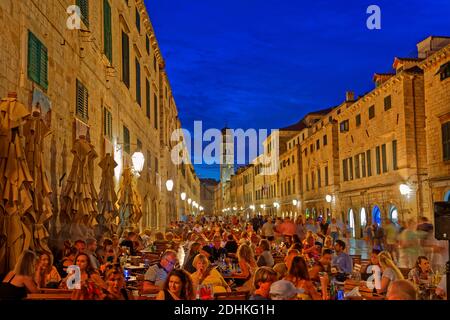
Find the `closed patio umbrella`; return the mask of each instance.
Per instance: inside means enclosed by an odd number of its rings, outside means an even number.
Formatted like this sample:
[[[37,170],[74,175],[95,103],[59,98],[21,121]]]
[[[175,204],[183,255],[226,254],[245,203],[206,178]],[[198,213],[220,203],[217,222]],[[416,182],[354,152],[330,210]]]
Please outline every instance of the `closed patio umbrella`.
[[[120,234],[126,229],[131,227],[136,228],[142,216],[142,211],[140,195],[139,195],[133,173],[129,167],[124,169],[122,177],[118,194],[119,216],[120,221],[118,229],[118,233]]]
[[[50,220],[53,214],[51,200],[51,189],[46,174],[45,166],[43,160],[43,147],[44,139],[50,134],[50,130],[41,116],[41,110],[35,109],[32,114],[32,117],[28,118],[24,126],[25,146],[25,152],[28,166],[33,179],[32,185],[33,193],[33,204],[36,220],[32,226],[33,236],[32,248],[37,251],[45,251],[50,252],[48,245],[49,232],[47,228]]]
[[[72,150],[73,158],[71,170],[67,180],[62,190],[61,197],[60,219],[62,225],[60,239],[71,240],[85,239],[94,236],[93,227],[96,224],[95,219],[97,215],[97,203],[96,205],[97,195],[93,181],[93,162],[97,155],[92,144],[89,143],[84,136],[80,136],[74,143]]]
[[[96,230],[96,235],[102,235],[100,234],[111,236],[116,231],[116,227],[114,224],[114,219],[118,216],[117,203],[117,196],[115,191],[114,174],[114,169],[117,165],[110,153],[107,153],[106,155],[99,164],[102,170],[102,176],[98,198],[98,211],[97,220],[98,224]]]
[[[19,128],[30,114],[28,110],[24,105],[17,101],[17,94],[11,92],[7,98],[0,100],[0,273],[4,273],[10,271],[14,266],[20,254],[25,250],[29,248],[32,240],[32,232],[29,226],[36,222],[36,218],[33,209],[33,203],[31,193],[31,184],[33,180],[28,168],[23,150]]]

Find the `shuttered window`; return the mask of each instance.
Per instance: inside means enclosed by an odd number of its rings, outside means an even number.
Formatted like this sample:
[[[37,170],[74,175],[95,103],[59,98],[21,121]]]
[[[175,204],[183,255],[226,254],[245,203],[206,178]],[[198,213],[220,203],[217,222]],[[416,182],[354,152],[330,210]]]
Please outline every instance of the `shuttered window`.
[[[364,152],[360,154],[361,161],[362,175],[363,178],[366,177],[366,157]]]
[[[136,77],[136,100],[139,105],[140,107],[141,105],[141,71],[140,64],[137,58],[135,59]]]
[[[31,80],[44,89],[48,89],[48,53],[47,49],[39,39],[29,30],[28,37],[28,76]]]
[[[343,159],[342,165],[343,167],[343,177],[344,181],[348,181],[349,180],[348,177],[348,170],[347,159]]]
[[[77,0],[76,3],[79,8],[80,8],[81,14],[81,19],[88,28],[89,26],[89,1],[87,0]]]
[[[380,148],[378,145],[376,148],[376,172],[377,174],[381,174],[381,159]]]
[[[140,15],[137,8],[136,8],[135,12],[136,20],[136,27],[139,33],[141,32],[141,22]]]
[[[371,150],[367,150],[366,152],[367,168],[367,175],[368,177],[372,176],[371,163]]]
[[[319,188],[321,188],[321,171],[319,167],[317,170],[318,189]]]
[[[146,80],[146,115],[150,120],[151,114],[151,101],[150,84],[147,78]]]
[[[359,179],[361,176],[360,169],[359,154],[355,156],[354,155],[355,169],[355,179]]]
[[[386,144],[383,144],[382,147],[382,163],[383,173],[386,173],[388,170],[387,163],[386,148]]]
[[[112,62],[112,32],[111,11],[111,7],[108,1],[109,0],[104,0],[103,4],[104,12],[104,52],[111,64]]]
[[[325,186],[328,186],[329,182],[328,177],[328,166],[326,166],[324,170],[325,174]]]
[[[105,107],[103,109],[103,132],[104,136],[110,140],[112,140],[112,115],[110,111]]]
[[[125,126],[123,126],[123,135],[124,145],[123,143],[124,152],[130,154],[130,134],[129,129]]]
[[[397,170],[398,169],[397,158],[397,140],[393,140],[392,143],[392,153],[393,161],[393,170]]]
[[[349,176],[350,180],[353,180],[353,159],[351,156],[349,159]]]
[[[391,104],[391,95],[387,96],[384,99],[384,110],[386,111],[390,109],[391,109],[392,105]]]
[[[130,85],[130,63],[129,44],[129,39],[128,35],[124,32],[122,30],[122,80],[129,89]]]
[[[158,95],[154,94],[154,128],[157,129],[158,129],[158,103],[157,96]]]
[[[77,79],[76,82],[76,114],[81,120],[86,121],[88,120],[88,97],[89,99],[88,91],[84,85]]]
[[[369,107],[369,119],[371,119],[375,117],[375,106],[373,105]]]
[[[450,122],[449,122],[442,124],[442,137],[443,155],[444,161],[446,161],[450,160]]]

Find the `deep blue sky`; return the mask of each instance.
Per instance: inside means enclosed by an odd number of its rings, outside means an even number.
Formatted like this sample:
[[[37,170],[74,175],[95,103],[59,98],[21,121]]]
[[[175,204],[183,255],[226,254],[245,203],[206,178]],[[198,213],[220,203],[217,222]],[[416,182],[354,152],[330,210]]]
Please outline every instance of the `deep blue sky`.
[[[239,0],[145,0],[166,65],[167,70],[183,127],[192,131],[194,120],[202,120],[204,128],[221,128],[226,124],[232,128],[279,128],[296,122],[309,111],[337,105],[343,101],[346,90],[354,90],[356,95],[361,95],[373,89],[372,77],[374,72],[390,72],[394,56],[416,56],[416,43],[431,35],[450,35],[450,0],[427,1],[423,0],[397,1],[361,1]],[[367,15],[366,10],[371,3],[381,7],[381,30],[369,30],[366,26]],[[200,177],[219,177],[217,166],[198,165],[196,171]]]

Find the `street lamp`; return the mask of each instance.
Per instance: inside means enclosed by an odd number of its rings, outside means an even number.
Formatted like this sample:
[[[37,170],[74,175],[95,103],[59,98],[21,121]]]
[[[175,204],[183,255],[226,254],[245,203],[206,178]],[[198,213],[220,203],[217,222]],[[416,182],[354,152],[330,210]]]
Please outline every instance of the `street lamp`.
[[[173,180],[170,179],[166,181],[166,187],[169,192],[172,191],[174,185]]]
[[[250,205],[250,207],[249,208],[253,210],[255,210],[255,205]]]
[[[260,207],[262,209],[264,209],[265,205],[263,204],[261,204]]]
[[[278,209],[280,206],[281,205],[277,202],[275,202],[274,201],[273,206]]]
[[[297,206],[298,202],[298,201],[299,200],[296,199],[292,200],[293,205],[296,206]]]
[[[199,208],[200,211],[203,211],[204,209],[201,205]]]
[[[409,195],[411,191],[411,189],[408,185],[404,184],[400,184],[399,189],[400,193],[405,196]]]
[[[328,202],[330,205],[330,211],[329,213],[331,218],[332,214],[332,204],[331,206],[332,196],[328,194],[325,196],[326,202]]]
[[[182,200],[184,201],[186,198],[186,193],[184,192],[182,192],[181,195],[180,194]]]
[[[188,198],[188,204],[190,205],[192,201],[192,199],[190,198]]]
[[[138,176],[142,172],[145,160],[144,156],[142,152],[134,152],[132,156],[132,160],[133,168],[135,172]]]

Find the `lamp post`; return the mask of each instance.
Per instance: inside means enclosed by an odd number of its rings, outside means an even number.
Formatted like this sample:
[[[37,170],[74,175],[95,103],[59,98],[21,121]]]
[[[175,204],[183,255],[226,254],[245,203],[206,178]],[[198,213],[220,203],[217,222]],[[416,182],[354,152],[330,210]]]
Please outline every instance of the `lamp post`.
[[[142,152],[134,152],[132,156],[132,161],[134,174],[139,177],[141,172],[142,172],[145,160],[144,156]]]
[[[326,202],[329,203],[330,209],[330,217],[332,217],[332,204],[331,206],[332,196],[328,194],[325,197]]]
[[[405,202],[404,198],[409,198],[410,192],[411,194],[411,189],[408,185],[403,183],[404,184],[400,184],[399,189],[401,196],[402,194],[401,201],[401,211],[402,219],[404,222],[404,212]]]

